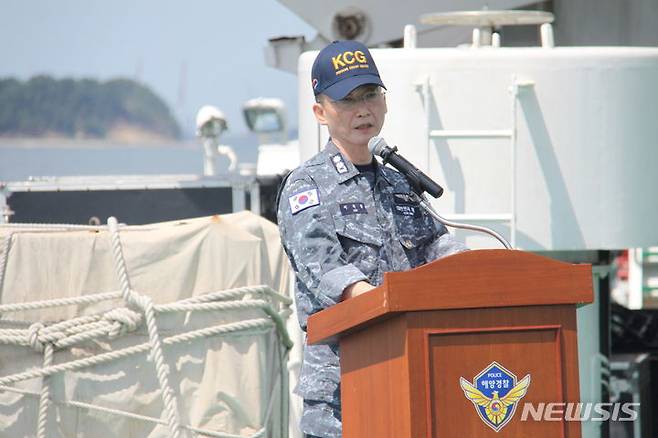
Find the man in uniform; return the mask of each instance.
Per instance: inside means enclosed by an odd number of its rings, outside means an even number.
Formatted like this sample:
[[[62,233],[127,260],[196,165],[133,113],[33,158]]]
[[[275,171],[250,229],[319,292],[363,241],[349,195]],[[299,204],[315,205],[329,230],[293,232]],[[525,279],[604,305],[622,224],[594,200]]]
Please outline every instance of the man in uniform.
[[[309,316],[341,301],[365,292],[382,283],[384,272],[408,270],[443,256],[465,250],[463,245],[453,240],[444,226],[434,220],[418,203],[406,178],[396,171],[378,163],[367,148],[368,140],[380,133],[387,110],[383,83],[369,51],[363,44],[353,41],[336,41],[324,48],[318,55],[312,68],[312,85],[316,99],[313,109],[317,121],[327,127],[331,137],[324,150],[293,171],[285,181],[279,198],[278,219],[282,242],[296,276],[295,295],[300,326],[305,330]],[[300,427],[307,437],[341,438],[340,377],[338,344],[304,345],[303,363],[296,392],[304,398],[304,409]]]

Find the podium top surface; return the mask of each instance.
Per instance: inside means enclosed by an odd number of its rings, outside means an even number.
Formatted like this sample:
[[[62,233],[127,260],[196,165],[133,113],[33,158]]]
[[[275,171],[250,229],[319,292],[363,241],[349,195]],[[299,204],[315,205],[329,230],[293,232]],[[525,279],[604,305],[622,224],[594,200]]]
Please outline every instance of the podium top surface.
[[[366,293],[340,303],[311,316],[308,322],[308,342],[312,344],[402,312],[419,311],[573,304],[591,303],[593,299],[591,265],[565,263],[530,253],[516,250],[474,250],[446,257],[409,271],[385,273],[382,285]]]

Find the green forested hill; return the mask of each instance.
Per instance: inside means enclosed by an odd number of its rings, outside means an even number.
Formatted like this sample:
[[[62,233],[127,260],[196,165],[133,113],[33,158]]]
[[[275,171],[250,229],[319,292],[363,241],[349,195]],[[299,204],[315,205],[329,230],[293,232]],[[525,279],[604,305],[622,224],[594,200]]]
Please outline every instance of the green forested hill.
[[[148,88],[134,81],[125,79],[117,79],[101,82],[91,79],[57,79],[47,76],[38,76],[25,81],[8,78],[0,79],[0,136],[58,136],[90,138],[107,138],[114,129],[127,127],[159,137],[178,138],[180,134],[180,129],[165,102]]]

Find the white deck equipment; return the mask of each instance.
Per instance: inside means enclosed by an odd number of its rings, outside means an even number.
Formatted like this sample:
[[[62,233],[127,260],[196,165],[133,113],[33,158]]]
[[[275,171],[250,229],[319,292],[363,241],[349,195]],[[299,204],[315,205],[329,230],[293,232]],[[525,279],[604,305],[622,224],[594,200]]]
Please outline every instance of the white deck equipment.
[[[531,251],[598,250],[658,245],[658,190],[653,171],[658,165],[658,104],[658,48],[616,47],[552,47],[550,24],[543,23],[545,46],[512,48],[481,45],[482,33],[474,44],[457,48],[415,48],[411,40],[404,48],[371,49],[387,91],[388,115],[381,135],[389,145],[397,146],[402,154],[445,188],[444,196],[432,203],[447,219],[489,224],[517,248]],[[299,79],[300,148],[303,162],[325,146],[328,135],[325,128],[318,126],[310,109],[314,100],[307,80]],[[308,78],[317,52],[306,52],[299,59],[298,77]],[[470,235],[464,237],[471,248],[496,247],[496,240]],[[405,33],[413,40],[411,29]]]

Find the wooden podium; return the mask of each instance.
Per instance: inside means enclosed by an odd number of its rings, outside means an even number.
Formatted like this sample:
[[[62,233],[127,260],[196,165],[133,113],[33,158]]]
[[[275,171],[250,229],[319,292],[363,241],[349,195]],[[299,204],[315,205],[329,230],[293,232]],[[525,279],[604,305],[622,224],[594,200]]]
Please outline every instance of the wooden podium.
[[[308,343],[316,343],[338,336],[340,347],[343,438],[413,438],[529,437],[533,438],[580,437],[580,423],[576,421],[542,421],[533,419],[543,403],[579,402],[579,386],[576,315],[576,304],[593,302],[591,265],[572,265],[524,252],[511,250],[477,250],[450,256],[407,272],[386,273],[380,287],[313,315],[308,321]],[[496,432],[495,420],[487,417],[485,407],[480,412],[463,390],[460,377],[476,386],[476,376],[482,389],[491,388],[502,394],[528,374],[530,382],[524,396],[513,407],[513,416]],[[529,411],[525,421],[521,421],[524,403],[532,403],[533,411]],[[494,362],[505,368],[501,378],[500,369],[488,367]],[[489,410],[500,415],[500,402]],[[565,415],[554,411],[552,417]],[[517,377],[512,383],[510,373]]]

